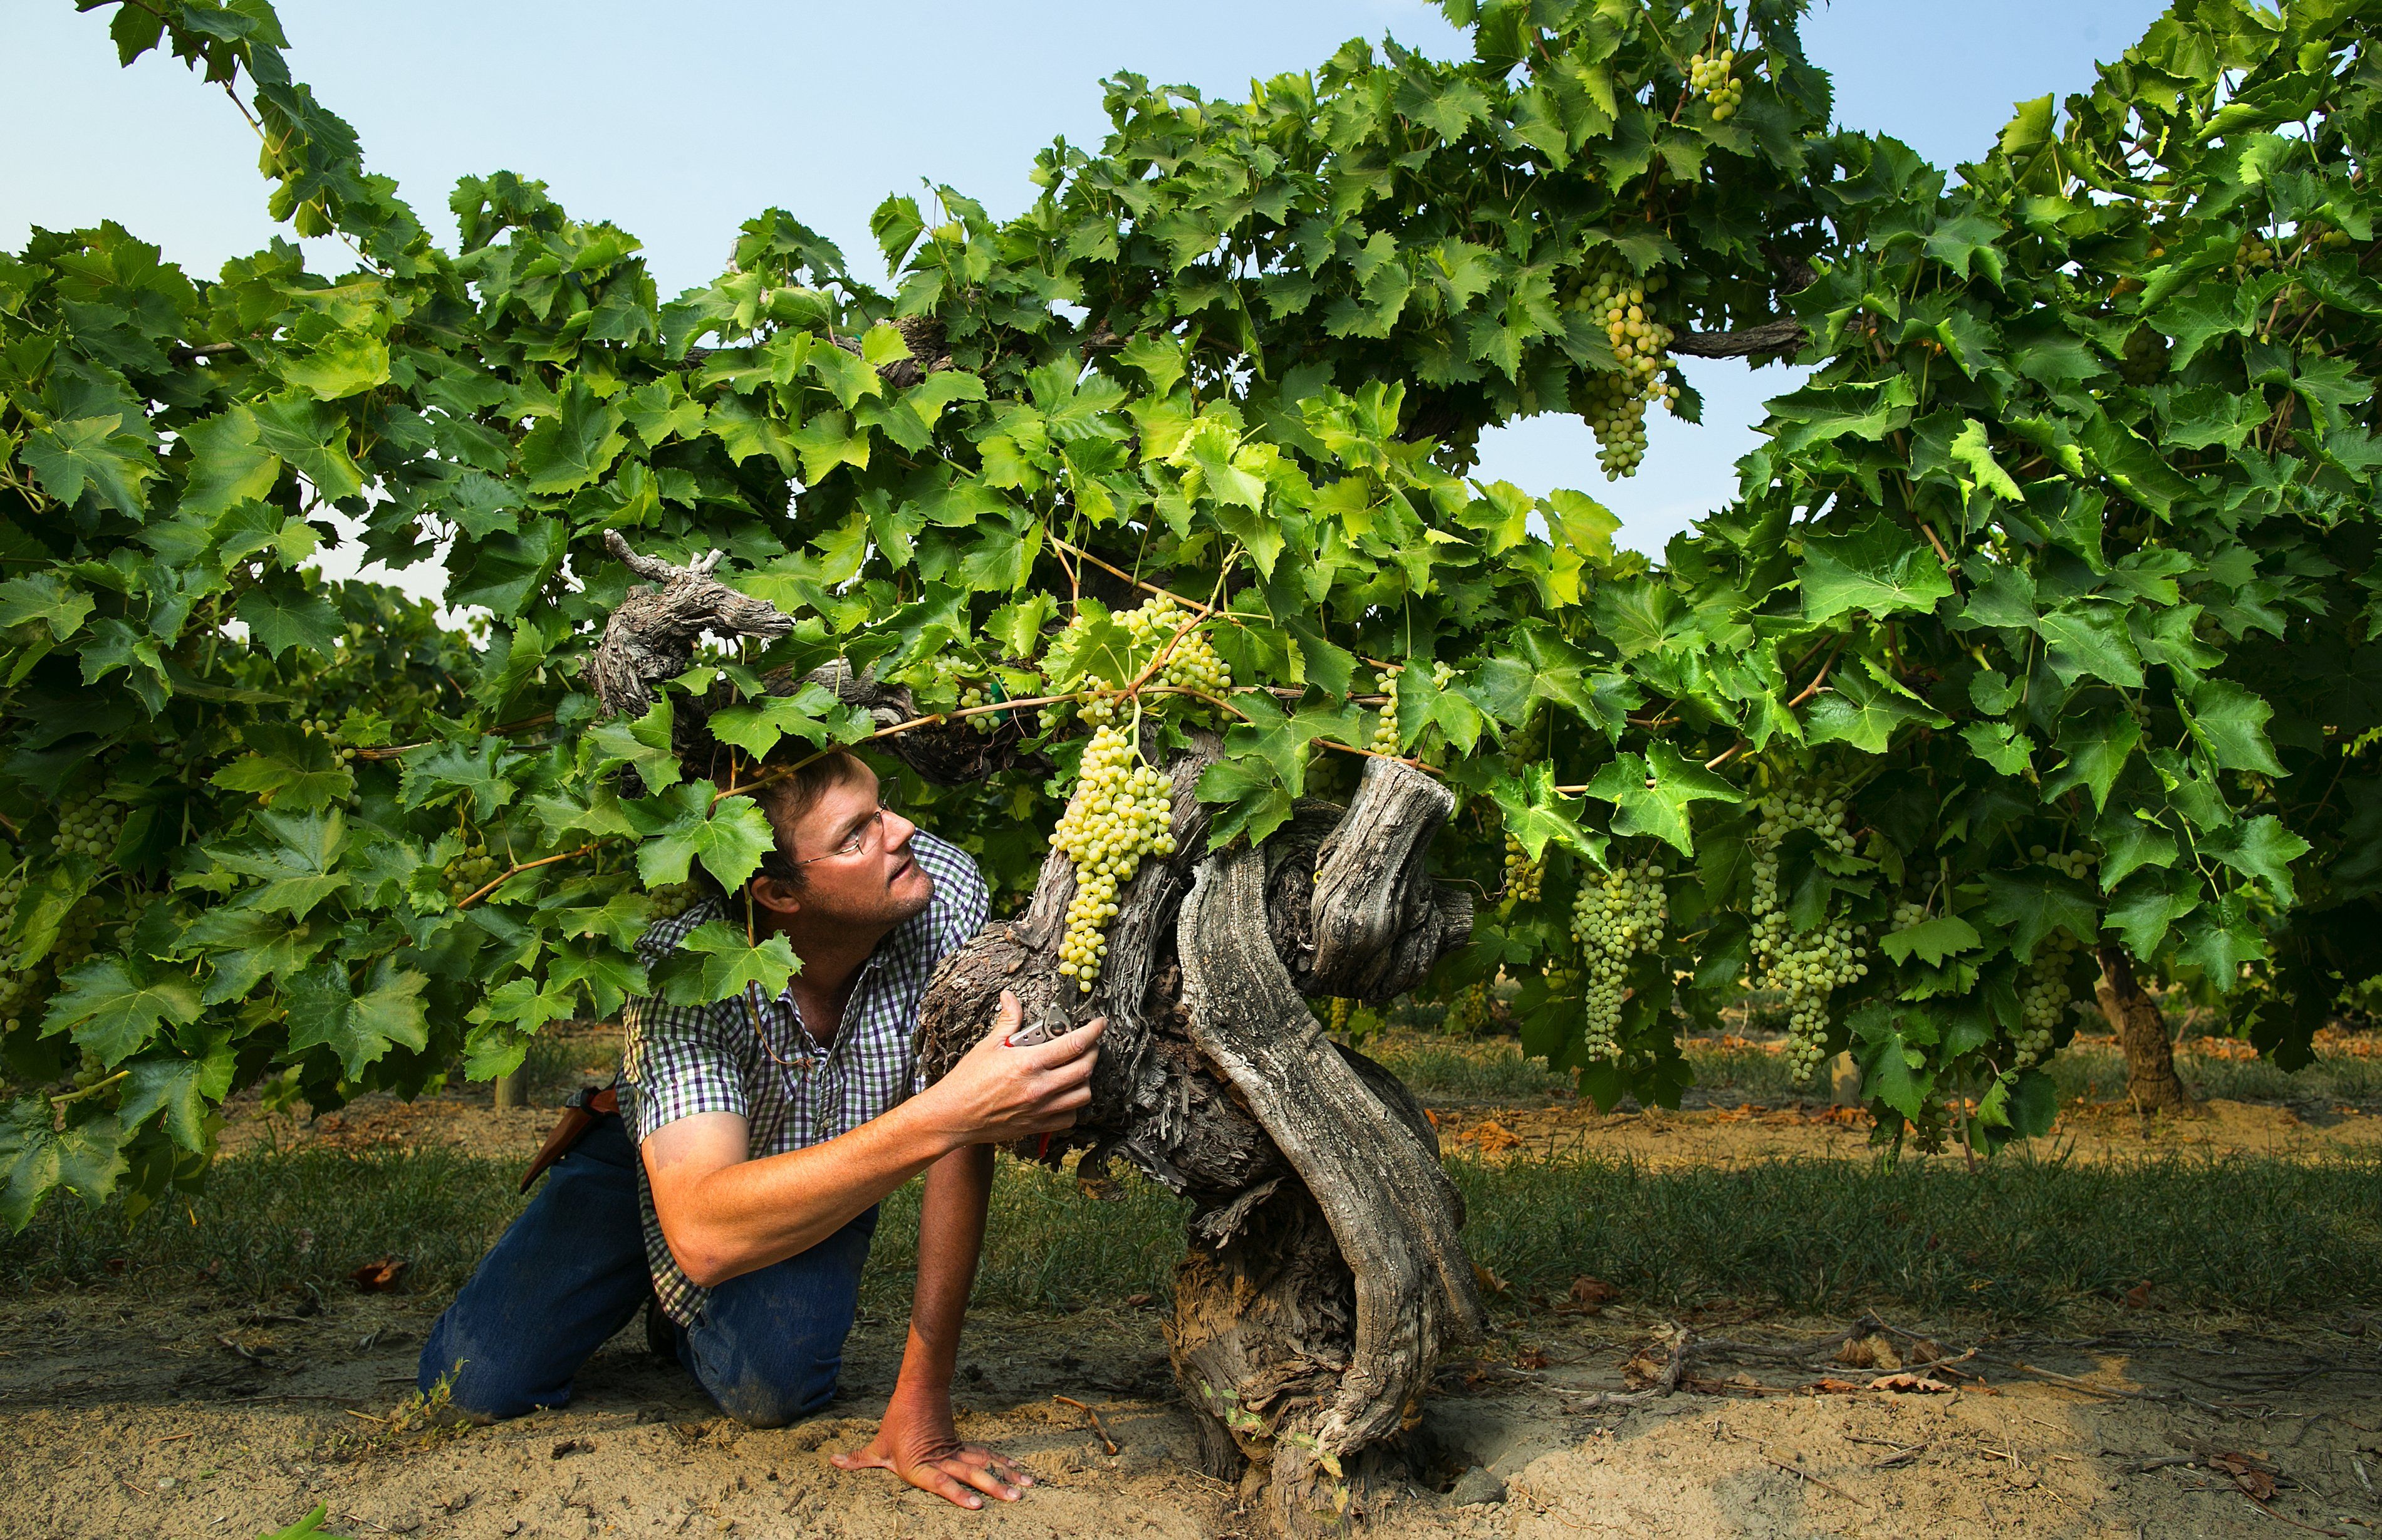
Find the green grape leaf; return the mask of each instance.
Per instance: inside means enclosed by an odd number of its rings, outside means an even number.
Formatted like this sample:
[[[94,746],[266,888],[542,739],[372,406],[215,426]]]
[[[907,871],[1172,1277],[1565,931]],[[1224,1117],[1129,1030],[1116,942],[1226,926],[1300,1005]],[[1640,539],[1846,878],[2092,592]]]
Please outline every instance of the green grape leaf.
[[[2185,717],[2194,737],[2220,768],[2281,776],[2285,770],[2276,758],[2265,729],[2274,713],[2271,704],[2241,686],[2224,680],[2203,681],[2192,692]]]
[[[146,483],[155,475],[156,464],[139,437],[117,432],[123,420],[120,414],[57,422],[32,430],[18,448],[18,454],[49,495],[71,508],[90,490],[102,503],[138,519],[146,511]]]
[[[696,927],[658,970],[657,981],[667,1001],[680,1006],[696,1006],[740,996],[757,985],[762,1000],[774,1000],[802,966],[783,935],[770,934],[755,945],[725,920],[714,919]]]
[[[345,963],[334,960],[316,965],[292,979],[284,992],[289,1029],[288,1051],[292,1057],[318,1046],[326,1047],[339,1059],[346,1076],[353,1080],[395,1046],[420,1052],[428,1044],[427,1014],[422,992],[429,981],[426,976],[385,958],[374,968],[370,986],[362,995],[354,992]]]
[[[314,811],[346,798],[354,786],[354,777],[327,739],[284,723],[257,722],[244,727],[241,736],[252,751],[216,771],[208,782],[227,790],[254,794],[262,803]]]
[[[1898,964],[1908,964],[1915,955],[1931,967],[1940,966],[1949,955],[1981,947],[1983,939],[1970,923],[1954,915],[1936,916],[1911,926],[1885,934],[1880,940],[1880,947]]]
[[[0,1218],[14,1235],[23,1231],[44,1195],[60,1186],[75,1192],[96,1213],[130,1166],[120,1152],[121,1130],[115,1115],[102,1113],[69,1121],[65,1129],[54,1129],[52,1109],[44,1097],[28,1096],[11,1102],[0,1117],[0,1158],[8,1168],[6,1188],[0,1190]]]
[[[1651,744],[1647,757],[1625,753],[1601,769],[1585,789],[1587,795],[1616,805],[1611,827],[1615,835],[1654,834],[1688,857],[1694,855],[1689,806],[1700,799],[1734,804],[1743,800],[1743,795],[1728,780],[1685,758],[1664,741]]]
[[[764,812],[751,797],[740,795],[714,799],[719,790],[706,779],[677,784],[658,795],[621,803],[622,811],[645,840],[636,854],[639,877],[649,889],[685,881],[692,864],[697,860],[728,892],[736,892],[759,867],[763,856],[775,846],[775,832]]]
[[[866,711],[841,706],[833,693],[816,682],[807,681],[792,696],[774,696],[718,709],[707,719],[712,735],[743,750],[756,760],[767,755],[780,739],[792,733],[817,747],[857,742],[875,728]]]
[[[51,1000],[41,1029],[43,1037],[64,1031],[110,1068],[147,1045],[162,1024],[183,1025],[196,1019],[202,1009],[200,988],[184,970],[138,958],[99,957],[84,963],[64,975],[59,991]]]
[[[1899,612],[1929,610],[1954,590],[1941,561],[1922,537],[1881,514],[1858,529],[1840,536],[1809,536],[1804,542],[1805,560],[1799,574],[1806,622],[1815,624],[1855,609],[1881,617]]]
[[[15,577],[0,584],[0,627],[12,627],[31,622],[45,623],[54,641],[62,643],[69,639],[81,626],[95,607],[91,596],[67,584],[59,574],[49,571]]]
[[[1603,833],[1584,829],[1563,806],[1564,799],[1554,789],[1553,767],[1541,764],[1526,767],[1518,776],[1500,776],[1490,791],[1500,810],[1506,832],[1521,844],[1531,861],[1540,860],[1551,841],[1576,852],[1602,869],[1609,841]]]

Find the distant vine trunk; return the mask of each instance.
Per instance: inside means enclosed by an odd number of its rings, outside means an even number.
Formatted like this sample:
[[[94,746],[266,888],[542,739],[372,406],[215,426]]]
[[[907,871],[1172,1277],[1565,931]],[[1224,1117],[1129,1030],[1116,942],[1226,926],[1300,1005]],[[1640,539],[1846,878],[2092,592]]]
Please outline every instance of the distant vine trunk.
[[[2120,943],[2104,942],[2096,949],[2102,973],[2094,992],[2101,1010],[2117,1036],[2127,1067],[2129,1098],[2142,1111],[2189,1110],[2198,1105],[2176,1072],[2169,1029],[2158,1004],[2139,983],[2130,955]]]

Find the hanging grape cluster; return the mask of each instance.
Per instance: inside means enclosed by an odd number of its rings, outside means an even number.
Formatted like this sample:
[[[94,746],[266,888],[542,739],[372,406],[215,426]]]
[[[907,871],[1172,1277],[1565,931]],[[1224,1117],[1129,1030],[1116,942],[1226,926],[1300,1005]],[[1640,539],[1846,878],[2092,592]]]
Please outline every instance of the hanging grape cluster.
[[[1134,877],[1144,855],[1171,856],[1176,846],[1171,832],[1171,789],[1166,776],[1138,759],[1137,722],[1122,728],[1112,721],[1113,706],[1104,698],[1086,704],[1106,708],[1083,757],[1079,782],[1050,838],[1075,866],[1076,888],[1068,910],[1059,971],[1076,979],[1079,992],[1089,992],[1101,971],[1107,951],[1103,931],[1119,911],[1116,900],[1121,885]]]
[[[462,855],[446,868],[445,874],[448,894],[452,901],[459,904],[494,879],[499,869],[498,862],[487,852],[485,843],[475,840]]]
[[[103,905],[100,896],[93,894],[85,896],[71,907],[61,923],[53,953],[56,970],[63,975],[90,957],[95,949],[103,921]]]
[[[1118,617],[1129,634],[1136,657],[1146,652],[1151,657],[1172,643],[1173,649],[1152,683],[1220,696],[1232,688],[1232,674],[1202,629],[1195,627],[1175,639],[1190,616],[1186,608],[1173,595],[1151,596],[1138,609]]]
[[[14,1032],[21,1027],[38,992],[36,967],[25,966],[16,949],[0,947],[0,1030]],[[15,907],[25,887],[26,870],[20,864],[0,879],[0,935],[12,928]]]
[[[1590,1059],[1614,1059],[1619,1056],[1618,1034],[1628,965],[1636,955],[1659,949],[1667,919],[1667,897],[1664,883],[1664,869],[1648,861],[1617,866],[1602,876],[1584,879],[1574,906],[1572,930],[1580,946],[1587,981],[1582,1053]]]
[[[2013,1068],[2025,1069],[2040,1062],[2052,1053],[2054,1032],[2074,998],[2068,978],[2079,942],[2063,929],[2040,942],[2020,984],[2020,1024],[2014,1037]]]
[[[1376,754],[1397,758],[1403,750],[1397,723],[1398,710],[1398,678],[1404,670],[1393,668],[1381,671],[1377,677],[1376,689],[1384,698],[1369,747]],[[1455,669],[1444,661],[1433,664],[1433,681],[1443,687],[1455,676]]]
[[[1478,1036],[1489,1025],[1492,1018],[1489,985],[1485,980],[1470,984],[1458,991],[1447,1004],[1442,1022],[1443,1033],[1451,1036]]]
[[[1745,86],[1732,74],[1736,55],[1732,49],[1725,49],[1711,57],[1700,52],[1690,59],[1688,81],[1691,91],[1709,99],[1713,122],[1723,122],[1734,116],[1741,105]]]
[[[59,856],[81,856],[104,861],[113,855],[125,819],[121,806],[103,799],[95,790],[74,795],[60,806],[53,844]]]
[[[1808,792],[1782,791],[1756,805],[1759,820],[1752,844],[1753,929],[1750,947],[1762,986],[1786,995],[1789,1016],[1788,1066],[1795,1085],[1809,1085],[1824,1055],[1823,1044],[1829,1029],[1828,997],[1835,990],[1868,975],[1862,957],[1867,929],[1833,917],[1811,930],[1794,934],[1779,892],[1780,846],[1787,835],[1798,830],[1812,830],[1827,848],[1843,856],[1852,855],[1856,842],[1846,825],[1846,803],[1823,787]]]
[[[1505,837],[1504,893],[1507,904],[1536,902],[1542,893],[1544,862],[1531,859],[1519,841],[1509,832]]]
[[[1332,997],[1327,1006],[1328,1029],[1332,1033],[1344,1037],[1348,1029],[1353,1012],[1352,1001],[1344,997]]]
[[[1587,376],[1581,411],[1600,443],[1600,462],[1609,480],[1632,475],[1643,461],[1646,446],[1644,416],[1647,406],[1658,399],[1676,407],[1680,388],[1662,377],[1672,365],[1666,350],[1675,334],[1647,311],[1648,296],[1663,289],[1664,276],[1658,271],[1640,279],[1614,265],[1602,268],[1584,296],[1591,317],[1601,323],[1619,365],[1618,371]]]

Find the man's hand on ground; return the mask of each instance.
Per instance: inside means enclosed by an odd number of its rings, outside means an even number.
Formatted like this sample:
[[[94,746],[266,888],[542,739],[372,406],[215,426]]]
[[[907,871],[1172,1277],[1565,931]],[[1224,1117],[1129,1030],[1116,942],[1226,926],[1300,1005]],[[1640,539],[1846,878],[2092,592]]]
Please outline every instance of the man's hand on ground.
[[[832,1463],[843,1472],[886,1469],[913,1485],[965,1509],[981,1508],[984,1494],[1014,1502],[1033,1481],[1032,1476],[1009,1460],[982,1446],[964,1443],[957,1435],[948,1399],[912,1402],[898,1396],[890,1407],[876,1436],[861,1450],[832,1455]]]
[[[1097,1059],[1097,1045],[1106,1025],[1104,1016],[1042,1044],[1011,1047],[1006,1041],[1021,1025],[1022,1012],[1016,995],[1004,990],[992,1029],[950,1072],[925,1094],[937,1100],[965,1143],[1003,1143],[1071,1127],[1090,1098],[1088,1082]]]

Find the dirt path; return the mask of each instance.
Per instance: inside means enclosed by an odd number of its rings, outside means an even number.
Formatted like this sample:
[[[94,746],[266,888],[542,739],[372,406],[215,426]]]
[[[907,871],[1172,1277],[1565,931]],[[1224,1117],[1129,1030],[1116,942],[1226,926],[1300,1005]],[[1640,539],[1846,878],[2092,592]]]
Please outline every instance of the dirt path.
[[[895,1323],[865,1320],[854,1336],[843,1398],[827,1417],[779,1432],[744,1431],[717,1415],[690,1379],[648,1359],[632,1330],[591,1363],[572,1408],[488,1428],[424,1428],[400,1411],[430,1301],[347,1296],[306,1318],[248,1315],[188,1298],[130,1299],[120,1293],[17,1301],[0,1315],[0,1533],[32,1540],[141,1534],[246,1539],[325,1504],[340,1534],[433,1537],[793,1534],[889,1540],[895,1536],[1222,1536],[1247,1533],[1234,1489],[1197,1473],[1185,1414],[1171,1399],[1157,1315],[1148,1312],[972,1323],[961,1383],[964,1433],[1018,1455],[1040,1479],[1023,1504],[967,1515],[881,1478],[835,1472],[826,1456],[865,1439],[890,1386],[900,1337]],[[1843,1323],[1707,1323],[1680,1392],[1627,1408],[1594,1404],[1664,1356],[1664,1322],[1616,1307],[1599,1316],[1533,1318],[1480,1361],[1449,1365],[1418,1436],[1445,1493],[1373,1503],[1368,1517],[1387,1535],[1970,1536],[1978,1534],[2282,1536],[2290,1527],[2258,1509],[2347,1534],[2382,1528],[2382,1435],[2376,1430],[2381,1335],[2116,1337],[2070,1342],[2006,1338],[1935,1375],[1950,1392],[1868,1390],[1882,1367],[1836,1363]],[[1088,1402],[1120,1448],[1111,1457],[1057,1393]],[[2020,1363],[2098,1386],[2099,1394],[2020,1372]],[[1950,1349],[1976,1341],[1946,1327],[1935,1335]]]

